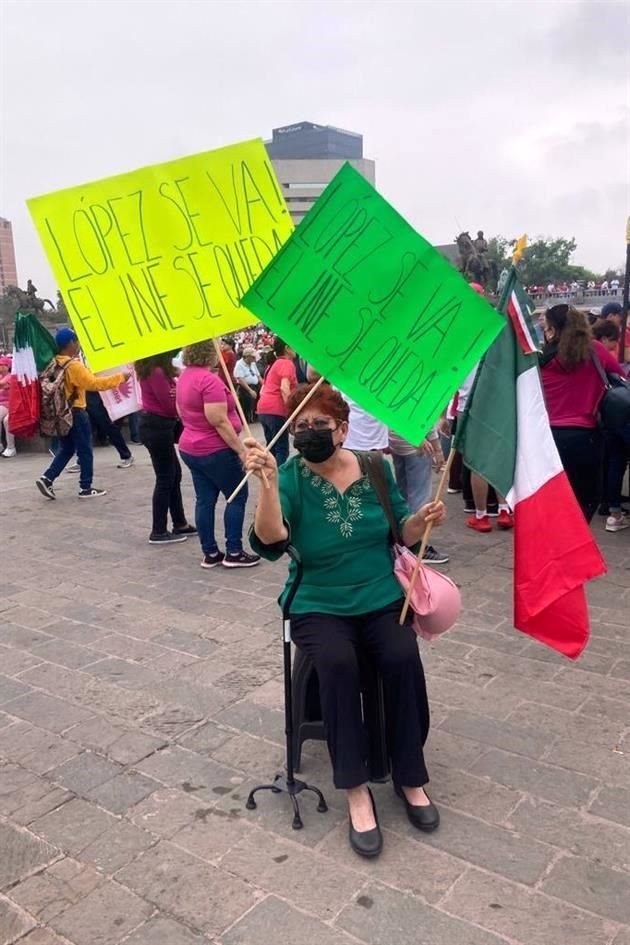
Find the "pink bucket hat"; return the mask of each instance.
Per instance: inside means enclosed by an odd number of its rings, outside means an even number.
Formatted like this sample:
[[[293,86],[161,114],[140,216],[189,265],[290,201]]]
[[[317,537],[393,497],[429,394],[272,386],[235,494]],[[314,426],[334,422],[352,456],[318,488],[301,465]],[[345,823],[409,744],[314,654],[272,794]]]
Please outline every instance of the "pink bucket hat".
[[[12,365],[12,359],[10,356],[6,355],[2,355],[1,357],[0,355],[0,365],[6,366],[10,368]]]

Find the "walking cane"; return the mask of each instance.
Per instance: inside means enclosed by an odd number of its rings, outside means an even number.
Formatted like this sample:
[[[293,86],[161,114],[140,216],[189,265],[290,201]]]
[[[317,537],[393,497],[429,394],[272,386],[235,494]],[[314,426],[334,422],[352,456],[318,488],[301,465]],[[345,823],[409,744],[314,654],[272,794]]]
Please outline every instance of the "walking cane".
[[[317,788],[295,778],[294,765],[293,703],[292,690],[292,675],[290,609],[301,582],[303,573],[303,566],[298,552],[293,546],[287,545],[286,552],[296,566],[295,576],[282,607],[284,676],[286,754],[286,774],[278,773],[272,783],[258,786],[251,790],[246,803],[246,809],[255,810],[257,805],[254,795],[260,791],[270,791],[275,794],[286,793],[290,797],[294,813],[292,825],[294,830],[303,829],[297,796],[304,791],[313,792],[318,798],[317,812],[327,812],[328,807],[321,791]]]

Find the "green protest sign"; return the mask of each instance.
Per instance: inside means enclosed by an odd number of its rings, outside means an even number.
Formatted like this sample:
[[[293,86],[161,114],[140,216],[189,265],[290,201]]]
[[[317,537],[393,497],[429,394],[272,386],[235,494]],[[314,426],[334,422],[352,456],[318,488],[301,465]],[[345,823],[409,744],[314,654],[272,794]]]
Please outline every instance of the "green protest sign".
[[[445,259],[400,216],[351,165],[345,164],[301,223],[243,297],[242,302],[336,386],[366,410],[412,442],[419,444],[451,396],[503,327],[503,318],[481,297],[475,293]]]

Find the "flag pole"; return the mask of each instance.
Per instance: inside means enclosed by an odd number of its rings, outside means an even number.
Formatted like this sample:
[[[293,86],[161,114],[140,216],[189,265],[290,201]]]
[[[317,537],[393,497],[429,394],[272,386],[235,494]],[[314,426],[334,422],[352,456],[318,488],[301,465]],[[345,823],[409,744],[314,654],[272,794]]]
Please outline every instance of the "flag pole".
[[[326,381],[322,375],[316,382],[304,399],[293,412],[270,442],[265,446],[265,452],[270,452],[273,447],[290,426],[293,421],[306,406],[320,387]],[[227,500],[228,504],[232,502],[244,486],[254,471],[248,471],[234,491]]]
[[[510,295],[511,289],[516,273],[516,264],[520,261],[527,246],[527,235],[525,234],[515,241],[512,263],[496,310],[504,312]],[[432,529],[431,523],[425,529],[420,550],[414,568],[399,621],[400,625],[403,624],[409,609],[411,596],[422,564],[422,560]],[[464,422],[458,424],[458,428],[454,443],[451,449],[440,480],[434,501],[440,501],[443,493],[457,448],[457,444],[463,433]],[[479,376],[478,371],[468,402],[468,408],[472,402],[475,387]]]
[[[245,432],[248,437],[252,437],[252,432],[237,394],[232,378],[228,369],[219,344],[215,337],[212,341],[226,380],[227,384],[234,399],[236,408],[242,422]],[[270,484],[266,472],[262,469],[262,478],[266,488],[270,488]]]
[[[426,550],[433,527],[433,523],[431,522],[426,525],[422,539],[421,544],[412,574],[399,621],[400,626],[404,624],[410,604],[410,600],[415,586],[422,562],[423,557]],[[454,446],[452,446],[442,472],[436,493],[433,501],[438,503],[441,499],[449,477],[450,470],[456,451]]]

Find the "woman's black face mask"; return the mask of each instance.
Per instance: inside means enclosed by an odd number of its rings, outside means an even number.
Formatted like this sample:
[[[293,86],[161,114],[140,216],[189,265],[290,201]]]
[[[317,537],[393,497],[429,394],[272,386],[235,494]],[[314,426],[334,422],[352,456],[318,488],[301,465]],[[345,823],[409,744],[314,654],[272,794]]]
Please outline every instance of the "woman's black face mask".
[[[294,444],[296,449],[306,461],[316,464],[325,462],[332,457],[337,447],[333,440],[333,430],[317,430],[307,429],[307,430],[296,433],[294,437]]]

